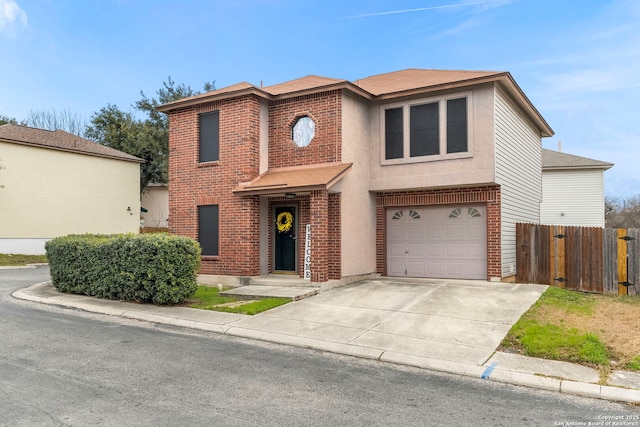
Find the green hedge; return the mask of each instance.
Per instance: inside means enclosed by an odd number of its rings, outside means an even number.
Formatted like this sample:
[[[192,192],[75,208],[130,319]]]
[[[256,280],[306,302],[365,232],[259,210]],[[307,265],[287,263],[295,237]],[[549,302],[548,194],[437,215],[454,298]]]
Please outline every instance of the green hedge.
[[[117,300],[163,304],[176,304],[193,294],[197,288],[197,272],[200,266],[201,249],[197,241],[184,237],[160,233],[159,234],[73,235],[55,238],[45,244],[53,285],[60,291]]]

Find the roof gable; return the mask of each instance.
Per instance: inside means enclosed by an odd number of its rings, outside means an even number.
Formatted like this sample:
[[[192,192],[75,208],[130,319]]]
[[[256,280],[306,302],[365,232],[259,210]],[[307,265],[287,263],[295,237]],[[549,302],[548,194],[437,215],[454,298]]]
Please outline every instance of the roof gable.
[[[123,152],[94,142],[77,136],[62,130],[51,131],[12,124],[0,125],[0,141],[44,148],[78,153],[82,154],[140,163],[145,162],[142,159]]]
[[[588,158],[551,150],[547,149],[542,149],[542,170],[565,170],[588,169],[599,169],[606,170],[612,167],[612,163],[605,162]]]

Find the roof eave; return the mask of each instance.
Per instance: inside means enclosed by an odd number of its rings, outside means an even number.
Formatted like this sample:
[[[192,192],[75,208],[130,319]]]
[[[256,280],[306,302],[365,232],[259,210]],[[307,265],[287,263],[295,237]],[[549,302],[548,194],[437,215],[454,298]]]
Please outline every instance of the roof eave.
[[[533,104],[525,94],[513,78],[510,73],[502,73],[500,80],[508,82],[505,86],[509,92],[520,104],[534,121],[540,131],[542,137],[552,137],[555,133],[553,130]]]
[[[613,167],[615,164],[607,164],[603,165],[586,165],[564,166],[543,166],[542,169],[544,171],[556,171],[581,170],[588,169],[597,170],[601,170],[605,171]]]
[[[367,99],[371,100],[375,98],[371,93],[348,81],[343,81],[320,86],[316,86],[311,88],[294,91],[275,95],[271,95],[271,100],[279,100],[302,96],[334,90],[347,89]]]
[[[200,96],[187,98],[175,101],[156,107],[156,110],[166,113],[178,109],[192,106],[208,102],[232,98],[250,95],[255,95],[262,98],[271,99],[271,95],[261,89],[254,87],[249,87],[236,90],[217,93],[214,91]]]
[[[108,155],[108,154],[90,152],[81,150],[75,150],[71,148],[60,147],[43,144],[32,142],[11,139],[4,137],[0,138],[0,142],[14,143],[21,145],[53,150],[85,155],[124,161],[141,164],[146,162],[146,160],[138,158],[134,156],[132,158]]]

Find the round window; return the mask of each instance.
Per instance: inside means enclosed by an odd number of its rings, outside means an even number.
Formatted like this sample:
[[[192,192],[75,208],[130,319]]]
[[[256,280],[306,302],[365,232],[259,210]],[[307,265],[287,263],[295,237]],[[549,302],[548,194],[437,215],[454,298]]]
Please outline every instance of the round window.
[[[299,147],[305,147],[309,145],[315,135],[315,122],[311,118],[307,116],[303,116],[298,119],[294,125],[292,129],[292,138],[295,144]]]

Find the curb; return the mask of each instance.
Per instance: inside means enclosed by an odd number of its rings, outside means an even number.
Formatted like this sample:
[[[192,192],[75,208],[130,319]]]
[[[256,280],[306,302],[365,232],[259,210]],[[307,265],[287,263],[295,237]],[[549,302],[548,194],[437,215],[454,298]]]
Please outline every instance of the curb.
[[[299,347],[396,364],[491,381],[522,386],[573,395],[634,404],[640,403],[640,390],[629,389],[548,377],[540,375],[503,369],[494,364],[488,367],[464,364],[401,353],[326,341],[292,335],[273,333],[233,326],[234,318],[229,318],[228,324],[211,323],[202,321],[188,320],[161,314],[102,306],[80,301],[70,301],[67,296],[46,298],[28,294],[20,288],[11,294],[14,298],[43,304],[75,308],[94,313],[199,330]],[[30,288],[48,285],[50,281],[34,284]]]

